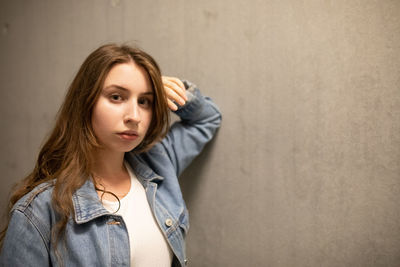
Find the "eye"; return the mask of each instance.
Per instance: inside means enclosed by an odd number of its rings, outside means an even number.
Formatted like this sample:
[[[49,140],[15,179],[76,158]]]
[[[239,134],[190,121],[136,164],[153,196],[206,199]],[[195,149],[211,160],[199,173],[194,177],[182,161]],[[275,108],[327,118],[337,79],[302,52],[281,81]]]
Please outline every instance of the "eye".
[[[146,97],[141,97],[143,98],[139,98],[138,101],[139,105],[143,106],[143,107],[147,108],[151,107],[152,103],[152,100],[150,98]]]
[[[118,94],[113,94],[111,95],[110,96],[110,100],[114,101],[115,102],[119,102],[123,100],[122,96]]]

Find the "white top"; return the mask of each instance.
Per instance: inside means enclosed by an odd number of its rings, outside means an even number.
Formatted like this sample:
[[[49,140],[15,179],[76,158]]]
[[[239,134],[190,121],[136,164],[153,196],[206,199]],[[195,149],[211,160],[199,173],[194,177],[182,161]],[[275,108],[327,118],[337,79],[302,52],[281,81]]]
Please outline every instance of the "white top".
[[[116,214],[121,215],[127,227],[129,237],[130,247],[131,266],[142,267],[156,266],[161,267],[166,266],[170,267],[173,259],[173,253],[163,233],[159,227],[147,200],[145,190],[141,183],[140,183],[128,164],[125,164],[131,179],[131,185],[130,190],[127,195],[120,200],[121,207]],[[114,201],[102,200],[103,205],[109,212],[115,212],[118,208],[118,201]]]

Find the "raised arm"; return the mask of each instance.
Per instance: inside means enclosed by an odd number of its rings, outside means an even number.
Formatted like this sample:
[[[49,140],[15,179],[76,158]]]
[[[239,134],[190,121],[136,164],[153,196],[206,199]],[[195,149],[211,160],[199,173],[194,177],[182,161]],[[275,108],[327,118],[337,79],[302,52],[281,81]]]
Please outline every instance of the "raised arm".
[[[178,177],[195,157],[201,152],[203,148],[213,137],[221,123],[221,114],[217,106],[213,103],[211,99],[203,96],[195,85],[187,81],[180,82],[179,79],[166,81],[164,76],[164,84],[166,88],[169,99],[169,106],[181,120],[173,124],[169,132],[161,143],[167,153],[169,158],[175,169]],[[173,102],[181,105],[185,99],[188,101],[182,106],[177,107]],[[174,84],[179,85],[179,89]],[[186,98],[181,95],[186,94]]]

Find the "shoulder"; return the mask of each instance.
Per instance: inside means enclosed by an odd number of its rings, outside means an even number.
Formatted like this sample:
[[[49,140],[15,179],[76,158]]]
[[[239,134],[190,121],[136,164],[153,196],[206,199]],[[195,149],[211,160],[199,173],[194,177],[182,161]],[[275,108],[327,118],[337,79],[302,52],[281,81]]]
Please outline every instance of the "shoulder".
[[[26,257],[34,260],[33,255],[40,256],[43,260],[47,259],[46,254],[49,250],[51,237],[51,229],[55,219],[54,213],[51,207],[51,198],[53,186],[53,182],[48,182],[38,185],[16,202],[11,211],[10,217],[3,245],[3,249],[0,255],[0,266],[5,262],[11,266],[10,262],[18,262],[19,260],[15,258],[16,252],[14,251],[22,252],[22,258]]]
[[[12,208],[11,212],[18,211],[24,213],[28,213],[33,215],[37,214],[38,216],[45,215],[42,213],[48,213],[51,208],[52,191],[53,191],[54,184],[53,180],[48,182],[45,182],[37,186],[28,193],[18,200]]]
[[[31,238],[36,240],[42,239],[45,244],[49,242],[51,233],[50,233],[52,225],[55,223],[55,213],[53,210],[51,202],[54,183],[53,181],[40,184],[33,189],[16,202],[11,211],[10,217],[10,221],[8,226],[7,235],[10,238],[20,238],[18,239]]]

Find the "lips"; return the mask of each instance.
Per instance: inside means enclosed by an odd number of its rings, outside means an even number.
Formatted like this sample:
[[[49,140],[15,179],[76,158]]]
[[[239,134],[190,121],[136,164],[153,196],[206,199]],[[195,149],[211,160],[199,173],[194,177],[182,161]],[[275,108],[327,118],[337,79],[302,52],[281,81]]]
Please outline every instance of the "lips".
[[[132,141],[137,139],[139,135],[138,134],[136,131],[132,131],[128,130],[130,131],[126,131],[118,133],[117,133],[123,140]]]

